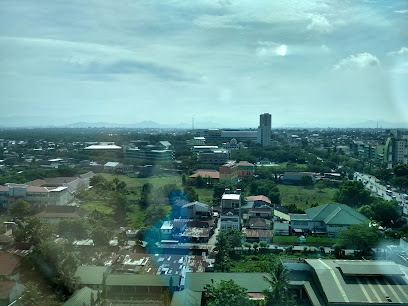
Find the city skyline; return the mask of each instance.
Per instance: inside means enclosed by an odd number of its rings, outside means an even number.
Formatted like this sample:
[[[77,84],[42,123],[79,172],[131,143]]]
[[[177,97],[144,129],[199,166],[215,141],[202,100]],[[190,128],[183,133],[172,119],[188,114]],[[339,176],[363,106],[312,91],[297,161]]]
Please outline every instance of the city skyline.
[[[257,127],[259,113],[270,112],[275,118],[272,126],[327,127],[348,127],[369,121],[405,127],[408,121],[408,66],[408,35],[402,30],[408,27],[408,8],[405,1],[342,1],[303,1],[249,2],[200,0],[193,3],[182,1],[125,1],[119,5],[113,1],[102,1],[85,3],[45,1],[41,3],[3,1],[0,5],[0,45],[2,52],[0,79],[2,85],[0,122],[1,126],[58,126],[81,122],[104,122],[131,124],[148,120],[167,125],[183,123],[190,126],[193,115],[197,126],[201,123],[211,123],[206,127]]]

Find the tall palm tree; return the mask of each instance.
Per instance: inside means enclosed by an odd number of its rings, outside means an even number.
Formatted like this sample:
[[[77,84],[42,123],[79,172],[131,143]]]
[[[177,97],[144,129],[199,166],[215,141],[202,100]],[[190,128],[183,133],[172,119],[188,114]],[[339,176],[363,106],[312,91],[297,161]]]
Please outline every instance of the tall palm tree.
[[[264,293],[266,297],[266,306],[273,305],[294,305],[294,301],[290,295],[288,291],[289,281],[289,272],[284,266],[280,260],[279,263],[272,266],[268,276],[264,276],[264,281],[268,282],[269,286],[268,290],[265,290]]]

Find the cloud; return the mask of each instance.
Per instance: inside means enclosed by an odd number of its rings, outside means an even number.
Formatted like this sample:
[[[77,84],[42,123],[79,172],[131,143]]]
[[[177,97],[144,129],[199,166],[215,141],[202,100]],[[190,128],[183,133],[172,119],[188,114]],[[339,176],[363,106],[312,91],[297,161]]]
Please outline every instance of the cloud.
[[[285,56],[287,53],[287,46],[285,45],[274,42],[268,41],[259,41],[257,44],[258,46],[255,51],[255,52],[258,57],[273,56]]]
[[[333,26],[326,17],[323,16],[318,14],[314,14],[310,16],[311,21],[306,28],[307,31],[315,31],[321,33],[329,33],[333,31]]]
[[[244,27],[240,25],[235,23],[235,22],[232,18],[228,16],[216,15],[210,15],[206,14],[200,16],[195,19],[193,23],[197,26],[205,28],[230,28],[241,29]]]
[[[322,44],[320,48],[323,52],[327,53],[331,51],[331,50],[327,45],[323,44],[323,46]]]
[[[378,58],[369,53],[365,52],[366,53],[360,53],[356,55],[351,55],[348,57],[343,59],[333,67],[333,70],[345,70],[364,69],[372,67],[376,67],[380,66],[380,62]]]
[[[400,50],[396,51],[392,51],[388,53],[388,55],[393,56],[399,56],[408,55],[408,47],[402,47]]]
[[[402,14],[408,14],[408,10],[398,10],[394,11],[395,13]]]

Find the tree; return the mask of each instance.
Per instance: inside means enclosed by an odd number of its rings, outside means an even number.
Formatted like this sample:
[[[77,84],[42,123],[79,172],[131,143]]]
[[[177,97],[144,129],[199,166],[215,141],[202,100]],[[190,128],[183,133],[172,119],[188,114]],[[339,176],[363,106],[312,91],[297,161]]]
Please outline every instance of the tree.
[[[268,247],[268,243],[265,241],[260,241],[259,244],[260,248],[267,248]]]
[[[37,284],[36,284],[32,282],[28,282],[25,286],[25,290],[22,296],[18,301],[20,305],[27,306],[55,306],[60,305],[60,303],[56,301],[54,297],[53,296],[45,295],[42,294],[40,289]]]
[[[372,247],[376,246],[376,245],[381,237],[376,227],[370,227],[368,223],[366,222],[359,224],[351,225],[348,229],[340,232],[339,237],[339,245],[347,246],[348,245],[354,245],[358,250],[362,252],[362,254],[366,254],[370,251]]]
[[[408,176],[395,176],[395,177],[391,179],[391,184],[396,187],[400,189],[404,189],[407,190],[408,188]]]
[[[220,205],[222,196],[223,195],[225,190],[225,186],[223,185],[214,185],[213,190],[213,204],[216,205]]]
[[[393,167],[393,169],[395,176],[401,177],[406,176],[404,177],[408,176],[408,164],[395,164]]]
[[[146,226],[151,226],[162,219],[167,215],[167,212],[163,205],[152,205],[147,208],[144,222]]]
[[[189,203],[190,202],[198,201],[199,199],[198,195],[194,187],[190,186],[186,186],[184,187],[184,191],[187,195]]]
[[[317,191],[322,192],[324,188],[325,189],[327,187],[325,183],[321,181],[319,181],[319,182],[315,184],[315,187],[319,190]]]
[[[305,187],[308,187],[313,185],[313,180],[311,176],[309,175],[303,175],[301,178],[301,185]]]
[[[269,275],[264,277],[265,281],[269,283],[269,288],[263,292],[266,298],[265,304],[266,306],[283,305],[296,305],[288,290],[289,280],[289,272],[280,261],[278,263],[270,267]]]
[[[92,231],[92,238],[95,245],[108,245],[112,235],[110,231],[98,224],[98,225],[95,226]]]
[[[30,204],[28,202],[21,199],[19,199],[10,205],[10,213],[13,217],[18,218],[22,218],[29,215],[31,208]]]
[[[218,306],[233,305],[242,306],[253,305],[253,302],[249,298],[246,288],[242,287],[238,285],[232,280],[226,281],[222,280],[218,283],[207,284],[205,288],[207,290],[204,294],[205,305],[212,306]]]
[[[128,201],[126,195],[121,192],[114,192],[110,199],[109,198],[110,206],[111,206],[113,210],[114,218],[119,222],[123,222],[126,217],[126,213],[128,205]]]
[[[202,176],[200,175],[198,175],[195,180],[195,183],[198,188],[201,188],[205,186],[205,182]]]
[[[344,181],[335,195],[334,200],[339,203],[345,204],[356,207],[360,207],[363,205],[369,204],[372,202],[372,198],[370,196],[370,192],[364,188],[364,185],[359,181]]]
[[[217,238],[214,250],[215,251],[217,252],[216,257],[216,269],[221,271],[223,272],[227,272],[229,268],[229,254],[231,250],[226,232],[225,231],[221,231],[217,236]]]

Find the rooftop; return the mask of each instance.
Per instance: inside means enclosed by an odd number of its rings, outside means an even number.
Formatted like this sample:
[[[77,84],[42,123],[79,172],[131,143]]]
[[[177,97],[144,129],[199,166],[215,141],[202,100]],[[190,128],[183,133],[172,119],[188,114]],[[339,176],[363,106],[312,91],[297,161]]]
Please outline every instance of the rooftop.
[[[79,278],[80,283],[87,285],[95,285],[102,284],[104,275],[107,275],[109,268],[104,266],[79,266],[76,271],[74,276]]]

